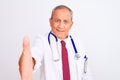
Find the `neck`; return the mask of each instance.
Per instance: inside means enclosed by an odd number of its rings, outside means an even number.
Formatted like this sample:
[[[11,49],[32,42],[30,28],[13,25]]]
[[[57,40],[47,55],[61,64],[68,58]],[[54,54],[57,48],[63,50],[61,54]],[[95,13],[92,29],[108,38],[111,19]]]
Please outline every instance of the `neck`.
[[[68,34],[66,37],[56,37],[59,38],[61,40],[63,40],[68,38]]]
[[[64,39],[68,38],[68,34],[66,35],[61,36],[57,35],[52,31],[50,32],[53,34],[55,35],[53,36],[57,36],[55,37],[61,40],[65,40]]]

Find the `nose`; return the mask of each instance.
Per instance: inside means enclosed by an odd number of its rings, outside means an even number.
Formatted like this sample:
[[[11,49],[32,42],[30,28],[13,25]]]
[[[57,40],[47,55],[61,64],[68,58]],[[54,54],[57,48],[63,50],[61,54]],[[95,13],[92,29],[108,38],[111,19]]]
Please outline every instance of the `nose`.
[[[61,29],[65,27],[65,25],[63,21],[60,21],[58,27],[59,28]]]

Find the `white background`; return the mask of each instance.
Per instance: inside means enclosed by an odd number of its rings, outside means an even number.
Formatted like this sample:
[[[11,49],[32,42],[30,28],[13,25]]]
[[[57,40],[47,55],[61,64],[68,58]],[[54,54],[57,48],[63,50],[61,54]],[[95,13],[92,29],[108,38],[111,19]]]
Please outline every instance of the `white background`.
[[[34,39],[38,33],[42,34],[50,30],[49,24],[49,20],[51,13],[52,8],[59,4],[64,4],[68,6],[73,10],[74,14],[74,24],[72,30],[72,31],[77,32],[79,33],[82,40],[83,41],[89,56],[89,61],[90,65],[93,75],[94,80],[120,80],[120,58],[119,60],[120,52],[120,5],[120,1],[118,0],[68,0],[17,0],[0,0],[0,80],[19,80],[20,78],[18,70],[18,62],[22,49],[22,40],[24,36],[24,35],[28,35],[30,37],[31,43],[32,44]],[[34,74],[34,76],[35,80],[39,80],[39,72],[38,72]]]

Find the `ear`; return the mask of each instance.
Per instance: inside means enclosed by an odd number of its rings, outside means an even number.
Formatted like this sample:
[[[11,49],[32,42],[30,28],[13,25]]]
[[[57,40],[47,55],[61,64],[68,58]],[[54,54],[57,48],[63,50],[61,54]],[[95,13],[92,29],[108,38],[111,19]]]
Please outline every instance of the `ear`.
[[[71,27],[73,24],[73,20],[71,23]]]
[[[73,25],[73,21],[72,21],[70,26],[70,30]]]
[[[49,23],[51,23],[51,18],[49,18]]]
[[[50,17],[49,22],[51,26],[52,21]]]
[[[72,20],[71,27],[73,25],[73,21]]]

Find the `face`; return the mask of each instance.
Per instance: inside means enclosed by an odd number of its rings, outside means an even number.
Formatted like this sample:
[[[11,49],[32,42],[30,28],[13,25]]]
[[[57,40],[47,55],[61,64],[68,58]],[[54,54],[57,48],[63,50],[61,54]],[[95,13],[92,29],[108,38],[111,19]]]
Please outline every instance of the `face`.
[[[71,15],[68,9],[64,8],[60,9],[58,9],[54,11],[53,16],[52,20],[51,18],[50,21],[50,25],[53,32],[58,38],[62,40],[66,38],[67,38],[68,34],[69,31],[73,23],[71,19]]]

